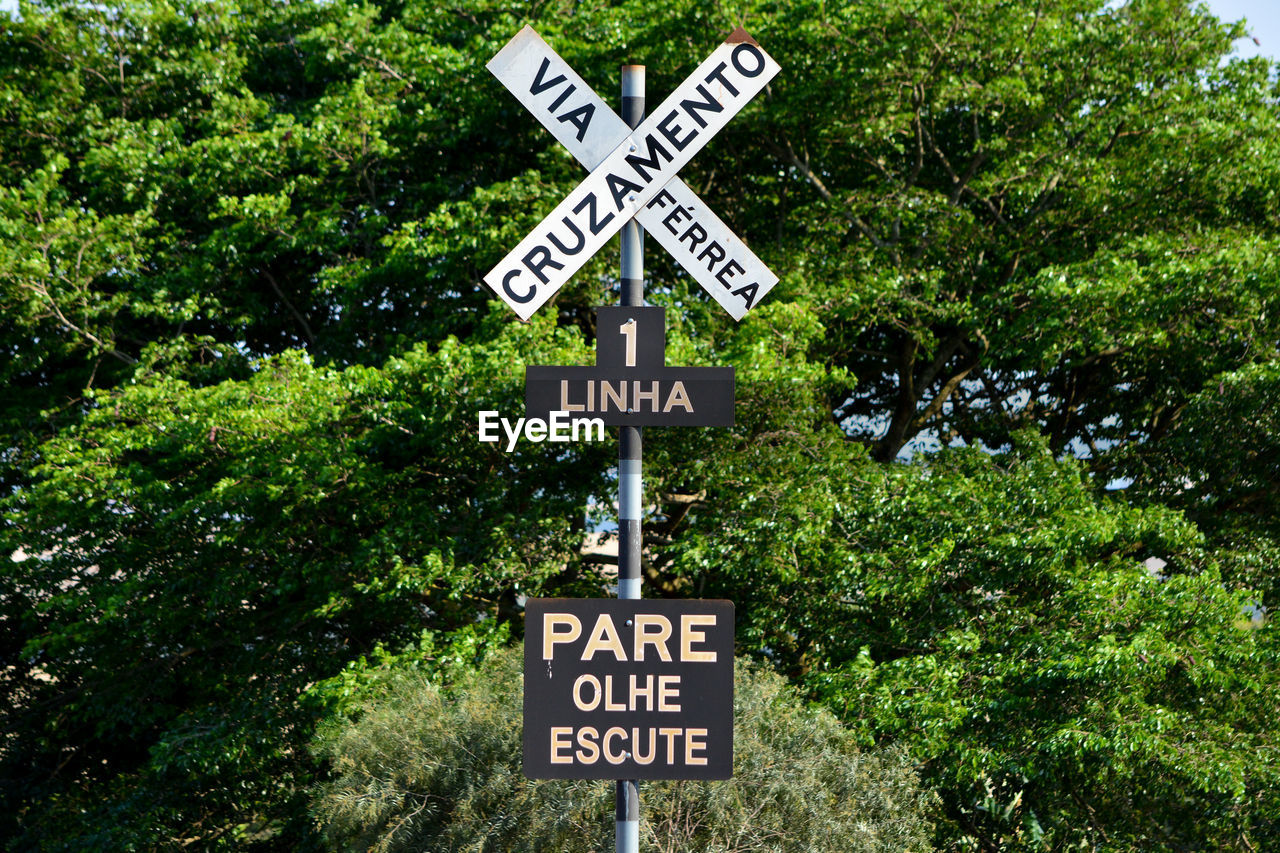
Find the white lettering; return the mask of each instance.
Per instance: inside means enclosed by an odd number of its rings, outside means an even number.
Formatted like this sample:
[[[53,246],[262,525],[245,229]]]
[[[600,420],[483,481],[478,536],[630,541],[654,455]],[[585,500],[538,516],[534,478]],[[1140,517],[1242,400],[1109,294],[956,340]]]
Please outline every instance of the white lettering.
[[[593,710],[599,705],[602,694],[600,683],[594,675],[584,674],[575,681],[573,688],[573,699],[576,706],[579,710],[588,712]],[[581,694],[581,687],[585,684],[593,688],[592,698],[589,703],[583,700]]]
[[[579,658],[583,661],[591,661],[599,653],[609,653],[619,662],[646,661],[645,648],[652,647],[661,661],[669,662],[673,659],[669,642],[675,629],[669,618],[660,614],[636,614],[631,646],[632,657],[629,659],[618,628],[610,614],[599,613]],[[685,613],[680,616],[679,662],[717,662],[717,651],[696,650],[695,646],[707,643],[706,628],[716,626],[717,616],[711,613]],[[551,660],[555,645],[573,643],[583,635],[581,619],[571,613],[545,613],[543,619],[543,659]],[[677,676],[661,676],[673,679],[678,683]]]
[[[605,435],[605,425],[602,418],[575,418],[572,422],[572,440],[576,442],[579,438],[579,428],[582,428],[587,442],[604,441]]]
[[[695,751],[701,751],[705,753],[708,730],[704,728],[688,728],[685,732],[685,765],[707,765],[707,760],[706,756],[698,757],[693,756]]]
[[[479,412],[479,424],[478,428],[479,438],[480,442],[490,442],[494,443],[498,442],[499,438],[497,434],[493,432],[498,425],[496,419],[500,413],[494,410],[485,410]]]
[[[681,712],[681,704],[677,701],[680,697],[680,675],[658,675],[658,712]]]
[[[639,685],[636,675],[632,673],[629,677],[630,683],[629,709],[633,711],[639,710],[637,700],[640,696],[645,699],[645,711],[653,711],[654,689],[654,674],[646,674],[643,689]]]
[[[606,675],[604,687],[605,697],[605,711],[622,711],[627,710],[627,706],[622,702],[616,701],[614,695],[614,684],[612,675]]]
[[[598,730],[594,727],[587,726],[579,730],[577,739],[580,747],[576,754],[580,763],[587,764],[595,764],[599,758],[599,748],[595,741],[599,736]]]
[[[602,742],[605,759],[611,764],[617,765],[622,763],[627,757],[627,753],[623,751],[615,753],[611,751],[610,746],[611,741],[617,737],[621,737],[625,743],[627,735],[626,731],[619,727],[612,727],[605,734]]]
[[[539,418],[530,418],[525,423],[524,434],[526,439],[535,443],[539,443],[547,439],[547,422]]]
[[[709,730],[705,728],[659,727],[634,727],[629,730],[619,726],[611,726],[601,735],[600,729],[594,726],[584,726],[576,730],[572,727],[550,727],[551,764],[573,764],[575,757],[578,764],[589,765],[597,763],[602,756],[608,763],[616,766],[624,764],[629,760],[643,766],[651,764],[657,759],[659,739],[666,739],[665,765],[705,766],[709,763],[707,754]],[[578,748],[571,754],[575,741]]]
[[[690,413],[694,411],[683,382],[677,380],[673,385],[663,409],[664,413],[670,412],[674,407],[678,406]]]
[[[597,651],[607,651],[613,653],[616,660],[624,662],[628,659],[617,630],[608,614],[600,614],[581,656],[581,660],[586,661],[592,660]]]
[[[520,435],[524,422],[524,418],[519,418],[513,430],[510,423],[506,418],[502,418],[501,421],[503,428],[507,435],[508,441],[506,452],[512,452]]]
[[[569,392],[569,380],[563,378],[560,383],[560,409],[567,412],[584,411],[584,405],[580,403],[576,403],[572,404],[568,402]]]
[[[683,732],[682,728],[664,727],[658,730],[659,735],[667,738],[666,764],[670,765],[675,763],[675,751],[674,744],[675,738],[680,736]]]
[[[582,626],[577,616],[569,613],[545,613],[543,623],[543,660],[553,660],[554,646],[558,643],[572,643],[581,636]],[[564,626],[569,629],[564,632],[556,632],[556,626]]]
[[[631,319],[620,325],[619,332],[625,337],[625,352],[624,363],[626,367],[635,367],[637,356],[637,327],[635,319]]]
[[[640,734],[641,730],[638,728],[632,728],[632,742],[633,756],[636,763],[640,765],[647,765],[652,763],[656,754],[656,744],[657,740],[653,728],[648,728],[649,738],[649,744],[647,753],[642,753],[640,746]]]
[[[649,401],[649,410],[657,413],[659,390],[659,382],[655,380],[650,381],[650,388],[647,392],[641,390],[642,385],[640,380],[634,380],[632,390],[632,404],[636,411],[641,410],[641,399]]]
[[[572,755],[561,755],[561,751],[572,748],[571,736],[573,731],[573,727],[551,727],[550,731],[551,739],[551,751],[550,764],[572,764]]]
[[[605,425],[603,419],[570,417],[570,412],[584,410],[583,404],[566,404],[562,398],[562,409],[551,412],[548,420],[537,418],[519,418],[512,420],[500,417],[498,412],[491,410],[478,411],[478,439],[483,442],[498,443],[502,440],[496,429],[500,424],[506,437],[505,452],[513,452],[521,437],[536,443],[544,441],[563,443],[584,440],[588,442],[605,441]],[[622,402],[626,400],[626,383],[620,383]],[[562,382],[562,397],[568,397],[567,380]],[[589,387],[589,396],[594,403],[594,387]]]
[[[570,425],[568,411],[555,411],[550,414],[548,441],[566,443],[570,440],[568,430]]]
[[[609,409],[609,400],[613,401],[618,412],[627,412],[627,384],[625,380],[618,381],[619,387],[615,388],[612,382],[605,380],[600,380],[600,410],[607,413]]]
[[[696,652],[692,650],[693,644],[706,642],[704,631],[697,630],[695,626],[714,626],[716,622],[715,614],[681,614],[681,646],[680,659],[684,662],[715,662],[717,658],[717,652]]]
[[[644,646],[653,645],[661,661],[671,661],[671,656],[667,645],[672,633],[672,624],[668,618],[659,614],[637,614],[635,621],[634,648],[633,652],[635,661],[644,661]]]

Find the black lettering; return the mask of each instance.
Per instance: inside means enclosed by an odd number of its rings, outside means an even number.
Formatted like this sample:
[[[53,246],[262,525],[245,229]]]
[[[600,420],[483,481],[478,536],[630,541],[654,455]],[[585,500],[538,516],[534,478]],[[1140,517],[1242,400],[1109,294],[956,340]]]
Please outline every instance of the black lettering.
[[[564,89],[550,105],[548,109],[548,112],[554,113],[567,98],[571,94],[576,90],[576,85],[572,84],[565,89]]]
[[[705,79],[705,82],[710,83],[713,79],[717,80],[734,96],[739,95],[739,91],[724,77],[723,73],[727,66],[726,63],[721,62],[716,68],[711,71]]]
[[[703,84],[698,84],[697,91],[705,98],[705,102],[686,99],[682,100],[680,105],[693,120],[701,127],[705,128],[708,124],[695,110],[701,110],[713,113],[722,112],[724,108],[710,93]],[[730,87],[734,95],[738,93]],[[721,64],[721,69],[725,66]]]
[[[731,285],[727,280],[737,274],[745,271],[743,267],[735,260],[730,260],[715,277],[717,281],[725,287],[730,289]]]
[[[565,246],[553,232],[548,233],[548,240],[562,253],[568,255],[576,254],[581,251],[585,244],[585,237],[582,231],[574,224],[569,216],[565,216],[562,220],[564,224],[576,238],[577,242],[572,248]]]
[[[557,118],[561,122],[568,122],[578,127],[577,140],[582,143],[595,109],[593,104],[587,103]]]
[[[530,89],[530,94],[537,95],[546,90],[563,82],[567,79],[564,75],[560,75],[551,80],[544,83],[543,78],[550,65],[550,60],[544,57]]]
[[[709,257],[708,266],[708,272],[714,271],[714,266],[725,259],[726,255],[725,251],[718,242],[712,240],[708,245],[697,257],[699,261]]]
[[[759,284],[754,282],[738,289],[732,292],[732,295],[742,297],[744,300],[748,309],[752,307],[753,303],[757,296],[759,288]]]
[[[690,252],[693,252],[700,243],[706,241],[708,235],[704,228],[694,221],[679,238],[678,242],[684,242],[686,238],[690,238]]]
[[[652,179],[647,169],[659,170],[660,166],[659,157],[665,158],[669,162],[673,159],[653,136],[649,136],[645,138],[648,148],[647,152],[648,157],[644,158],[637,154],[630,154],[625,157],[625,161],[633,168],[643,181],[647,183]]]
[[[656,206],[661,208],[665,208],[668,202],[675,203],[675,199],[668,190],[664,188],[646,205],[647,209]]]
[[[514,301],[518,303],[526,303],[532,300],[536,291],[536,286],[532,286],[526,294],[517,294],[512,288],[511,284],[512,280],[520,275],[521,271],[517,269],[508,272],[503,278],[502,284],[504,292]]]
[[[752,78],[759,76],[763,71],[766,64],[763,54],[758,47],[749,43],[743,42],[735,46],[731,55],[731,60],[736,70],[745,77]],[[754,70],[749,71],[740,63],[740,57],[744,52],[753,56],[757,64]]]
[[[597,219],[597,200],[594,193],[590,193],[572,210],[576,214],[581,213],[584,208],[588,208],[589,230],[592,235],[598,235],[603,229],[614,217],[615,213],[610,213],[603,219]]]
[[[672,225],[673,221],[678,223],[682,219],[691,219],[689,212],[682,206],[676,205],[674,209],[663,218],[663,223],[673,236],[677,235],[677,230]]]
[[[643,187],[611,173],[606,173],[606,181],[610,188],[617,210],[620,211],[624,209],[623,201],[626,196],[633,192],[637,192],[642,191]]]
[[[549,249],[544,246],[539,245],[534,247],[524,256],[523,263],[544,284],[549,282],[548,277],[541,271],[549,265],[552,269],[563,269],[564,265],[553,258]],[[541,256],[540,261],[537,256]]]
[[[674,110],[660,122],[656,127],[668,141],[677,151],[681,151],[698,135],[696,130],[692,131],[682,140],[678,138],[682,130],[680,125],[670,126],[678,116],[678,112]],[[681,102],[685,103],[695,103],[693,102]]]

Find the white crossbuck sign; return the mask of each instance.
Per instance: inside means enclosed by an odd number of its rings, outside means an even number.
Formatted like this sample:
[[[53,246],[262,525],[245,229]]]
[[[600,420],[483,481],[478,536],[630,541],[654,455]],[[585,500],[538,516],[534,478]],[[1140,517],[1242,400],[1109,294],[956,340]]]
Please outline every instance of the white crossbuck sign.
[[[733,32],[666,100],[633,131],[532,28],[525,26],[486,66],[591,173],[483,279],[525,321],[633,216],[738,321],[777,283],[777,278],[675,174],[774,77],[781,68],[741,27]]]

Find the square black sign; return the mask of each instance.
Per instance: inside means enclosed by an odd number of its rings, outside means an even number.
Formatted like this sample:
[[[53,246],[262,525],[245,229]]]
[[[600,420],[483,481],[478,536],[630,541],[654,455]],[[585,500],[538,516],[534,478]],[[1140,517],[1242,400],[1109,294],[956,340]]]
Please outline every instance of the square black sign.
[[[734,611],[731,601],[714,600],[529,599],[526,604],[524,691],[524,772],[530,778],[595,779],[726,779],[732,776]]]

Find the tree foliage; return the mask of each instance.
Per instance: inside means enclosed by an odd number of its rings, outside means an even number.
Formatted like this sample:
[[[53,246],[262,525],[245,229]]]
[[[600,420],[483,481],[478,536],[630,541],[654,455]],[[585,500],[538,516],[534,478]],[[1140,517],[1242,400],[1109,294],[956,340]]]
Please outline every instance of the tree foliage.
[[[609,849],[613,843],[613,783],[527,780],[521,773],[521,650],[518,646],[447,686],[388,666],[349,718],[334,722],[318,742],[318,750],[335,765],[336,778],[324,786],[314,808],[334,849],[388,852],[429,849],[439,851],[588,851]],[[927,800],[905,755],[895,750],[862,750],[829,711],[806,706],[782,678],[740,661],[735,668],[735,776],[728,782],[645,782],[640,834],[646,848],[661,851],[907,851],[928,849]]]
[[[316,368],[294,353],[262,364],[250,379],[194,389],[181,380],[160,377],[131,387],[93,410],[75,429],[43,446],[39,486],[13,498],[10,518],[41,520],[21,524],[23,557],[9,570],[3,614],[18,665],[4,674],[18,702],[5,711],[8,730],[29,733],[6,750],[7,773],[28,801],[42,788],[71,786],[43,809],[10,812],[34,830],[110,849],[131,845],[116,812],[134,812],[181,824],[196,836],[215,814],[244,814],[242,824],[256,826],[255,810],[300,794],[306,774],[291,757],[314,719],[315,706],[303,695],[308,683],[378,642],[398,643],[415,634],[425,613],[442,635],[471,625],[477,613],[563,569],[566,517],[586,500],[590,481],[581,477],[559,512],[543,515],[528,506],[538,480],[566,462],[528,466],[495,450],[475,453],[471,402],[489,394],[506,409],[514,395],[513,362],[539,355],[532,329],[510,327],[507,346],[494,341],[480,353],[448,340],[432,354],[418,349],[375,370]],[[96,524],[70,537],[66,533],[87,512]],[[211,777],[221,780],[217,791],[199,793]],[[572,345],[556,357],[583,357]]]
[[[739,22],[781,62],[784,72],[681,173],[782,278],[767,300],[736,326],[659,251],[646,257],[650,301],[668,308],[668,363],[734,365],[738,379],[737,426],[646,435],[646,595],[734,597],[740,652],[765,660],[830,709],[865,743],[904,747],[938,794],[934,843],[952,849],[1259,849],[1277,835],[1275,742],[1265,726],[1276,705],[1276,376],[1280,353],[1280,87],[1267,61],[1225,58],[1239,29],[1187,0],[748,2],[710,7],[687,0],[522,4],[247,0],[22,0],[18,17],[0,21],[0,547],[0,839],[12,850],[307,849],[321,844],[305,811],[310,788],[326,769],[305,750],[318,723],[375,677],[359,660],[409,650],[436,661],[519,638],[522,594],[606,595],[609,581],[582,547],[585,522],[607,514],[611,449],[522,445],[511,455],[474,439],[477,411],[519,412],[521,365],[590,363],[594,306],[611,303],[618,278],[609,250],[588,264],[527,327],[490,299],[479,278],[581,179],[581,169],[484,70],[484,62],[528,22],[606,97],[623,61],[645,62],[655,105]]]
[[[761,137],[792,183],[778,208],[780,231],[796,230],[789,255],[805,264],[797,278],[836,323],[819,357],[848,367],[859,380],[847,398],[831,400],[886,461],[924,431],[1002,447],[1011,428],[1037,424],[1059,449],[1163,433],[1186,398],[1217,372],[1273,354],[1277,338],[1274,251],[1278,181],[1274,132],[1276,118],[1274,84],[1261,63],[1217,65],[1232,31],[1186,3],[1144,0],[1109,9],[1097,2],[999,4],[976,0],[924,6],[896,3],[794,6],[778,20],[785,53],[804,83],[782,94]]]
[[[1280,549],[1280,421],[1280,362],[1272,361],[1221,374],[1207,382],[1202,390],[1188,400],[1176,424],[1160,443],[1147,443],[1126,447],[1117,469],[1134,480],[1133,492],[1145,501],[1177,507],[1209,534],[1223,560],[1231,564],[1230,576],[1240,587],[1253,589],[1273,610],[1278,604],[1275,565]]]
[[[1278,649],[1269,630],[1259,630],[1247,614],[1255,594],[1227,585],[1200,532],[1177,513],[1162,507],[1135,507],[1094,493],[1078,462],[1053,458],[1042,439],[1022,435],[1015,451],[996,458],[968,449],[939,452],[925,463],[881,468],[830,435],[738,448],[702,507],[692,512],[671,562],[703,584],[703,593],[739,602],[739,638],[796,677],[872,741],[904,742],[925,765],[925,778],[943,790],[952,843],[985,847],[1000,843],[1032,849],[1221,849],[1271,836],[1278,815],[1273,709]]]

